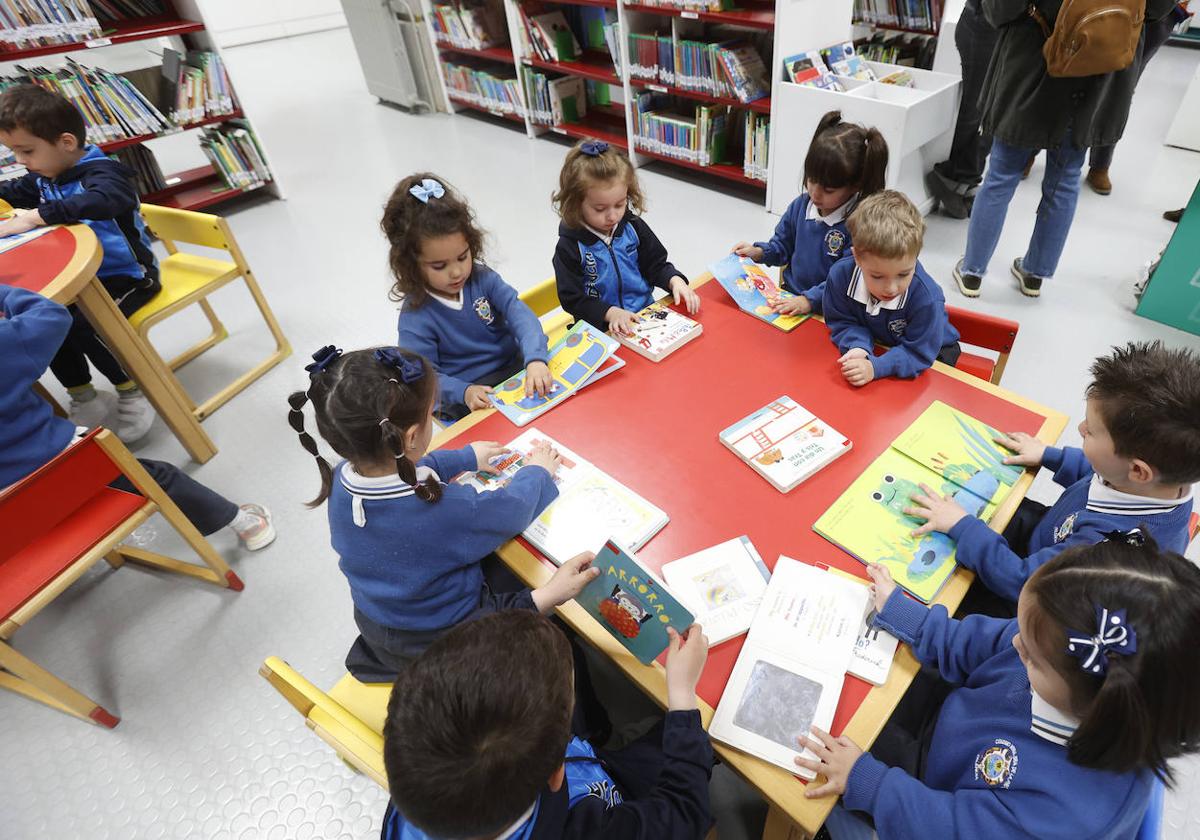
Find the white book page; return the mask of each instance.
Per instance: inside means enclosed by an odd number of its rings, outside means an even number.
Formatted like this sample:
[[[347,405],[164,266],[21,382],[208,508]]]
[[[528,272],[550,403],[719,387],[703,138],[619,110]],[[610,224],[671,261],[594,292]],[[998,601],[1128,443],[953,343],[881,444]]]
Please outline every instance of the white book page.
[[[757,552],[747,537],[738,537],[664,565],[662,571],[664,579],[674,595],[691,611],[703,628],[712,646],[745,632],[750,627],[768,584]]]

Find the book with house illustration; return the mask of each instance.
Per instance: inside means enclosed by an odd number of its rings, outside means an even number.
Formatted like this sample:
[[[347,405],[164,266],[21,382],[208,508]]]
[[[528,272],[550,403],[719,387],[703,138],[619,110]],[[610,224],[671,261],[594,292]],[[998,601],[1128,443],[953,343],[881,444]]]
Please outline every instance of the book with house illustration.
[[[743,311],[788,333],[809,317],[808,315],[786,316],[774,312],[771,307],[775,301],[796,297],[791,293],[782,289],[769,274],[764,266],[754,263],[750,258],[729,254],[721,260],[708,266],[717,281]]]
[[[689,608],[702,626],[711,646],[716,645],[747,631],[760,604],[771,575],[748,536],[740,536],[663,565],[662,578],[680,600]]]
[[[786,395],[782,396],[719,433],[719,441],[728,448],[781,492],[788,492],[819,470],[851,449],[852,442]]]
[[[701,335],[702,327],[700,323],[676,311],[669,306],[669,300],[664,299],[647,306],[638,313],[640,319],[635,325],[632,337],[616,333],[616,340],[643,356],[656,363]]]

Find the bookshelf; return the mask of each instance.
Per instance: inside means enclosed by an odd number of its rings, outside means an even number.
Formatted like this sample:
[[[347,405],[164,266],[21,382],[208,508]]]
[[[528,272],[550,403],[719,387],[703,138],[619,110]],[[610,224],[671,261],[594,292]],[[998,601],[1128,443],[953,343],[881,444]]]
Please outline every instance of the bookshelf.
[[[43,67],[55,74],[73,62],[130,78],[161,66],[163,49],[172,49],[186,56],[188,49],[212,53],[221,58],[221,49],[209,33],[200,0],[162,0],[163,14],[101,22],[99,35],[65,43],[29,45],[16,48],[7,43],[0,49],[0,76],[21,76],[19,68]],[[205,159],[204,147],[213,148],[213,139],[201,130],[245,128],[256,135],[240,101],[233,108],[216,108],[225,112],[172,120],[172,124],[159,132],[133,134],[96,143],[106,154],[137,151],[135,147],[154,143],[154,149],[167,152],[178,165],[171,173],[162,172],[162,188],[141,193],[143,202],[199,211],[248,194],[268,194],[278,198],[284,197],[260,137],[254,144],[262,163],[269,171],[269,178],[252,176],[253,183],[232,187],[211,159],[200,166]],[[14,177],[25,171],[9,159],[7,165],[0,166],[0,178]],[[231,93],[236,98],[236,88],[222,56],[221,62]],[[156,93],[133,83],[154,106]],[[31,59],[54,57],[47,61],[32,62]],[[150,144],[144,149],[157,158]]]

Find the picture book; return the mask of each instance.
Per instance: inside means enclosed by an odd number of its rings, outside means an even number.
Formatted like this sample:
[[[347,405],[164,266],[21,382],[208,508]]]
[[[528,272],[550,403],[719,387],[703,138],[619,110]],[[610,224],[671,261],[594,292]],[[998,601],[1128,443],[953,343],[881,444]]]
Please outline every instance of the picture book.
[[[575,600],[643,664],[651,664],[669,645],[667,628],[671,627],[681,634],[694,623],[693,616],[671,594],[666,587],[644,568],[629,551],[623,550],[614,540],[607,540],[597,554],[593,565],[601,570],[601,575],[588,584]]]
[[[877,614],[873,601],[869,595],[858,633],[848,673],[876,685],[881,685],[886,682],[899,641],[896,637],[884,630],[872,625]],[[818,563],[817,567],[867,588],[869,593],[870,582],[837,568]]]
[[[845,42],[821,49],[821,55],[830,71],[837,76],[850,77],[865,80],[876,80],[876,75],[862,57],[858,55],[852,42]]]
[[[54,230],[57,227],[49,225],[35,228],[23,233],[0,237],[0,253],[4,253],[32,240],[44,235]]]
[[[829,731],[851,659],[868,593],[866,588],[796,560],[780,556],[709,727],[710,737],[811,780],[814,774],[793,764],[797,755],[812,759],[814,754],[798,745],[798,736],[807,736],[814,725]]]
[[[782,493],[788,492],[819,470],[851,449],[852,442],[787,396],[782,396],[720,432],[719,440]]]
[[[597,380],[623,365],[623,361],[617,359],[605,367],[619,346],[617,342],[588,323],[580,321],[550,349],[549,366],[553,381],[550,392],[546,396],[525,395],[525,370],[496,386],[490,398],[495,407],[517,426],[523,426],[569,397],[585,385]]]
[[[719,283],[743,311],[788,333],[809,317],[808,315],[792,316],[781,315],[772,311],[771,304],[778,300],[796,297],[780,287],[764,267],[746,257],[730,254],[718,262],[709,265],[709,269]]]
[[[740,102],[748,103],[767,97],[770,92],[769,75],[758,52],[752,44],[737,41],[722,44],[718,51],[719,58],[736,96]]]
[[[841,86],[828,68],[820,51],[810,50],[784,59],[784,66],[788,76],[788,80],[799,85],[815,86],[837,91],[843,90]]]
[[[748,536],[741,536],[663,565],[662,576],[666,583],[702,626],[711,646],[747,632],[760,604],[771,575]]]
[[[638,314],[640,320],[635,326],[633,336],[615,335],[616,340],[643,356],[656,363],[700,335],[703,329],[700,323],[670,308],[668,299],[663,299],[644,308]]]
[[[556,60],[561,61],[568,61],[575,60],[581,52],[581,47],[573,32],[568,25],[562,11],[552,11],[546,13],[530,16],[530,22],[544,43],[550,45],[554,48]]]

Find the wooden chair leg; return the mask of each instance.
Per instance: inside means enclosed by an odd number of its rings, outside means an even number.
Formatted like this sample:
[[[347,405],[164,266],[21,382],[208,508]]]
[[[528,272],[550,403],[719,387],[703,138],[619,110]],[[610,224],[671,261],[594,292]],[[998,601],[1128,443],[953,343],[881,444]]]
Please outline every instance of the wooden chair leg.
[[[173,371],[178,369],[228,337],[228,332],[205,297],[196,302],[207,318],[212,328],[211,334],[166,363]]]
[[[33,386],[34,392],[51,406],[53,412],[57,417],[67,418],[68,414],[58,401],[48,392],[46,388],[39,383],[35,382]]]
[[[105,559],[109,566],[114,569],[118,569],[125,564],[125,558],[119,550],[114,550],[105,556]]]
[[[79,718],[109,728],[115,727],[119,722],[119,718],[113,715],[97,703],[19,653],[8,644],[0,641],[0,686]]]

